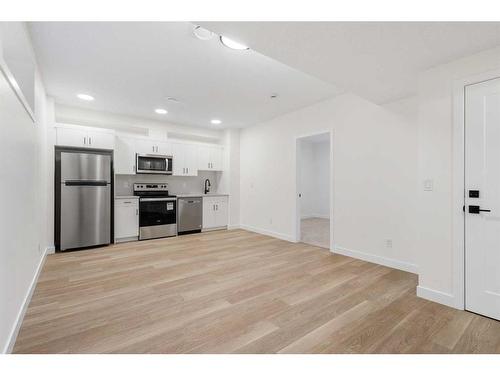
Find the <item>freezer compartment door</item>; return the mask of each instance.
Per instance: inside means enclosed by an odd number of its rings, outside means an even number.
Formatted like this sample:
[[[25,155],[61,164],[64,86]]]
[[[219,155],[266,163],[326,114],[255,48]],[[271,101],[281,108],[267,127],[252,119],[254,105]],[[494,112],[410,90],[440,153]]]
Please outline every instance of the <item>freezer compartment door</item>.
[[[87,180],[94,181],[100,181],[111,182],[111,156],[109,155],[88,153],[66,152],[61,152],[61,180],[62,182],[74,180],[77,181],[83,181]]]
[[[108,184],[100,185],[75,185],[71,184],[61,184],[61,207],[60,246],[61,250],[76,248],[109,244],[111,241],[111,186]]]

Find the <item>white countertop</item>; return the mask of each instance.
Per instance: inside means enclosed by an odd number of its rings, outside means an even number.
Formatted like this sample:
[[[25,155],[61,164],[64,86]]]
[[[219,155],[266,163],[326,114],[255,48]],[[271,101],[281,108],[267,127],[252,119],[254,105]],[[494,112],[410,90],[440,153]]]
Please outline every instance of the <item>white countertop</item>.
[[[133,196],[133,195],[131,196],[115,196],[115,199],[139,199],[139,197],[137,196]]]

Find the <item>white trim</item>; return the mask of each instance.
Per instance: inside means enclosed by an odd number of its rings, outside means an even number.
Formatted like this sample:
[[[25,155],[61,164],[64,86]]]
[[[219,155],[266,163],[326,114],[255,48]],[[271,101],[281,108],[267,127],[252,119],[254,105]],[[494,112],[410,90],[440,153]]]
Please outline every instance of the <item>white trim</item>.
[[[3,350],[3,353],[12,353],[16,340],[24,318],[27,309],[29,305],[37,283],[40,274],[46,259],[46,257],[51,247],[47,247],[44,251],[38,265],[23,302],[19,311],[14,325],[12,329],[6,344]]]
[[[286,234],[271,231],[264,229],[251,226],[242,224],[241,223],[240,228],[246,230],[260,234],[269,236],[273,237],[290,242],[295,242],[293,243],[299,242],[295,240],[294,236]]]
[[[465,139],[464,135],[465,127],[464,107],[465,93],[465,86],[481,82],[500,77],[500,70],[494,70],[479,74],[455,80],[453,86],[453,144],[452,187],[452,241],[453,245],[452,254],[452,271],[453,269],[452,282],[453,294],[448,295],[454,300],[449,306],[464,310],[465,306],[465,247],[464,214],[462,208],[464,204],[464,191],[465,168],[464,163],[465,151],[464,153]]]
[[[450,294],[431,289],[420,286],[417,286],[416,293],[418,297],[455,308],[459,308],[456,304],[457,298]]]
[[[229,230],[240,229],[240,225],[238,224],[230,224],[232,225],[228,225],[227,229]]]
[[[318,218],[323,219],[329,219],[329,215],[317,214],[308,214],[306,215],[302,215],[301,218],[302,219]]]
[[[405,262],[390,258],[380,256],[357,250],[352,250],[348,249],[338,246],[336,246],[332,253],[339,254],[374,263],[408,272],[418,274],[418,267],[416,264]]]
[[[329,217],[330,221],[330,251],[333,251],[334,247],[334,172],[334,130],[330,128],[330,129],[319,130],[311,133],[302,134],[295,137],[294,142],[295,177],[295,231],[292,242],[300,242],[301,226],[300,202],[299,197],[299,187],[300,183],[298,170],[299,172],[298,150],[297,146],[299,139],[322,134],[329,134],[330,157],[329,164],[330,171],[329,176],[329,189],[330,213]]]

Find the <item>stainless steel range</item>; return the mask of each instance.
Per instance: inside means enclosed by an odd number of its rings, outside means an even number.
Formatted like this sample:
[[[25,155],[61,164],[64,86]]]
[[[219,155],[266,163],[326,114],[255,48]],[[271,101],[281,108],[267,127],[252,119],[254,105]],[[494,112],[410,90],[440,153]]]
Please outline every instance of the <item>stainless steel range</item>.
[[[177,212],[177,198],[173,195],[169,195],[167,183],[158,184],[136,183],[133,185],[134,195],[139,196],[139,240],[149,239],[173,236],[177,236],[177,224],[176,220]]]

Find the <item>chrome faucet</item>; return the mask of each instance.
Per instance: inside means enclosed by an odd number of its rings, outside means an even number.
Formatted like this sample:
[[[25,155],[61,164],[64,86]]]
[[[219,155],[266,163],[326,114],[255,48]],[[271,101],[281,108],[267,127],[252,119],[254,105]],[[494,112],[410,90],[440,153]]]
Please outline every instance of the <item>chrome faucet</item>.
[[[211,191],[210,190],[211,184],[209,179],[206,179],[204,183],[204,193],[207,194],[207,193]]]

